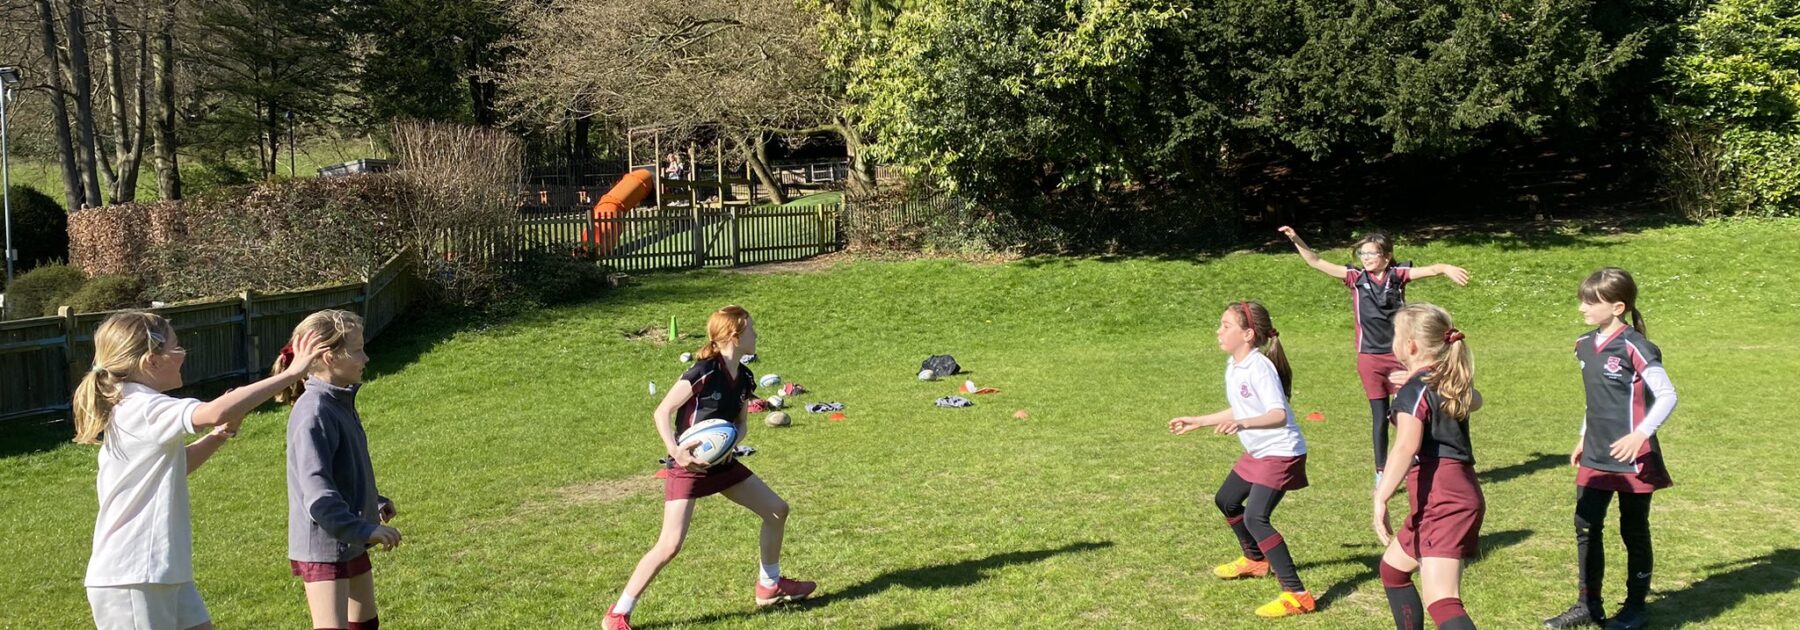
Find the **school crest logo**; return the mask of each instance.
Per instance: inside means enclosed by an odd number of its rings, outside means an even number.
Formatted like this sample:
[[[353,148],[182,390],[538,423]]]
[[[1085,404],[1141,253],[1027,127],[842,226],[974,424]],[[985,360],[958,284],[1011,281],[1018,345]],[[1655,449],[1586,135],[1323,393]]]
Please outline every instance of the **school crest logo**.
[[[1240,396],[1244,398],[1249,398],[1253,396],[1250,386],[1246,383],[1240,385]]]
[[[1621,362],[1621,358],[1616,356],[1609,357],[1603,368],[1610,374],[1618,374],[1622,369]]]

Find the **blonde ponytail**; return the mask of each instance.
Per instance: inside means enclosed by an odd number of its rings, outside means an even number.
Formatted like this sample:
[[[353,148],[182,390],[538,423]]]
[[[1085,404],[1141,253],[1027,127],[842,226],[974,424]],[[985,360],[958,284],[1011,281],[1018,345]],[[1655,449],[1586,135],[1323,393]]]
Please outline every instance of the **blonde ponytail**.
[[[174,336],[174,329],[164,318],[151,313],[128,311],[114,314],[106,319],[94,333],[94,364],[81,380],[71,400],[76,432],[73,442],[84,444],[97,444],[108,425],[112,411],[122,398],[124,385],[136,373],[143,369],[144,361],[152,355],[165,350]]]
[[[1474,406],[1474,367],[1472,355],[1463,333],[1454,327],[1450,314],[1439,306],[1423,303],[1405,306],[1395,317],[1395,341],[1405,338],[1418,344],[1422,353],[1432,358],[1432,371],[1425,381],[1442,400],[1444,412],[1455,418],[1466,419]]]

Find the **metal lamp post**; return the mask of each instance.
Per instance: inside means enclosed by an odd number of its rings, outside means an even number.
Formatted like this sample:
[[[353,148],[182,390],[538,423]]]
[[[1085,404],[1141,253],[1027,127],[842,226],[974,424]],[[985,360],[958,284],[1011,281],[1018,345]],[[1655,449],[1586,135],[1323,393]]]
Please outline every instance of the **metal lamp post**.
[[[20,73],[16,67],[0,67],[0,207],[4,207],[4,226],[5,238],[4,247],[6,288],[10,288],[13,279],[15,252],[12,246],[11,235],[10,190],[10,171],[8,147],[7,114],[7,105],[14,86],[20,79]]]

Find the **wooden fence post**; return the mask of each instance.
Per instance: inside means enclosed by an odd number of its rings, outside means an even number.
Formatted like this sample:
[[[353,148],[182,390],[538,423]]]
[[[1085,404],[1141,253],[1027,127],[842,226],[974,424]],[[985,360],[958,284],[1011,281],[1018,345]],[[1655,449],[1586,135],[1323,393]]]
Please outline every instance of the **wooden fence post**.
[[[725,208],[729,214],[727,215],[730,229],[731,264],[734,267],[741,265],[738,214],[736,207],[732,206],[728,207],[723,204],[723,200],[721,198],[721,206]]]
[[[65,374],[65,384],[68,390],[72,394],[86,373],[91,367],[77,365],[75,351],[76,319],[74,310],[68,306],[60,306],[56,314],[61,320],[61,326],[64,332],[63,339],[63,361],[66,367]],[[67,419],[73,423],[73,405],[70,405]]]
[[[239,293],[242,319],[241,328],[242,332],[241,339],[244,351],[244,377],[246,381],[252,381],[259,372],[258,341],[255,331],[255,322],[253,292],[249,290],[244,290]]]
[[[693,268],[701,268],[705,266],[706,258],[704,232],[704,225],[702,221],[702,216],[696,203],[690,202],[690,214],[693,223],[691,233],[694,259]]]

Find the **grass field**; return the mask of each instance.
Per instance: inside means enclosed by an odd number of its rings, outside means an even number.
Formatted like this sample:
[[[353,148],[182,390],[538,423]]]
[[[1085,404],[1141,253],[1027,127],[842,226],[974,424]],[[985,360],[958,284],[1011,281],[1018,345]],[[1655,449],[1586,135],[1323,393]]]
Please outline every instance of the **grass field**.
[[[795,402],[844,401],[847,422],[799,412],[791,429],[754,428],[746,441],[762,451],[747,462],[794,506],[783,569],[823,585],[820,602],[753,614],[756,518],[720,498],[701,502],[687,547],[639,605],[634,621],[647,628],[1196,627],[1391,628],[1366,511],[1371,482],[1366,407],[1354,376],[1347,291],[1282,247],[1201,260],[1042,258],[989,266],[948,261],[850,262],[812,272],[656,274],[599,299],[482,328],[428,316],[402,323],[372,345],[372,380],[360,396],[382,492],[398,502],[405,546],[375,555],[383,621],[396,628],[596,628],[637,559],[654,540],[661,509],[648,381],[666,388],[682,369],[675,356],[699,340],[665,346],[626,335],[677,317],[690,336],[713,307],[741,302],[757,317],[762,359],[752,366],[813,389]],[[1785,425],[1800,368],[1800,270],[1791,261],[1800,220],[1632,229],[1622,234],[1549,230],[1522,236],[1484,236],[1465,229],[1428,243],[1401,242],[1400,258],[1464,265],[1475,277],[1466,289],[1435,278],[1415,285],[1410,298],[1445,305],[1468,334],[1487,407],[1474,418],[1474,441],[1488,503],[1483,558],[1467,570],[1463,599],[1483,627],[1530,628],[1574,599],[1573,473],[1565,463],[1583,408],[1571,341],[1583,331],[1574,287],[1594,267],[1618,264],[1638,273],[1648,323],[1682,399],[1661,435],[1677,486],[1656,498],[1657,577],[1651,603],[1654,627],[1791,628],[1799,611],[1800,433]],[[1209,497],[1241,449],[1233,437],[1167,435],[1167,418],[1222,409],[1222,357],[1212,336],[1223,303],[1244,297],[1268,303],[1295,365],[1297,412],[1323,411],[1325,422],[1305,422],[1313,487],[1290,494],[1274,515],[1323,611],[1301,618],[1264,623],[1248,613],[1277,592],[1273,580],[1219,583],[1207,571],[1238,553]],[[282,411],[253,415],[243,433],[192,478],[197,583],[221,628],[307,628],[299,584],[286,567]],[[89,622],[81,584],[93,524],[95,451],[38,433],[13,432],[0,460],[2,627],[78,627]],[[1004,390],[965,410],[932,407],[956,385],[914,381],[920,358],[952,352],[977,384]],[[1623,554],[1609,530],[1610,602],[1622,596]]]
[[[318,139],[301,145],[294,161],[294,173],[301,178],[316,177],[320,167],[368,157],[381,157],[368,143],[352,140]],[[10,166],[10,180],[12,184],[29,186],[57,200],[60,205],[64,200],[60,166],[54,161],[22,160],[15,157]],[[136,197],[138,201],[151,201],[158,198],[156,171],[153,156],[147,153],[140,165]],[[200,170],[197,160],[190,156],[182,155],[179,161],[184,176],[190,178],[186,187],[191,191],[193,187],[192,177]],[[284,144],[277,171],[278,176],[286,177],[289,172],[287,151]],[[253,155],[249,163],[237,165],[253,175],[256,168]],[[107,186],[102,182],[103,196]]]

